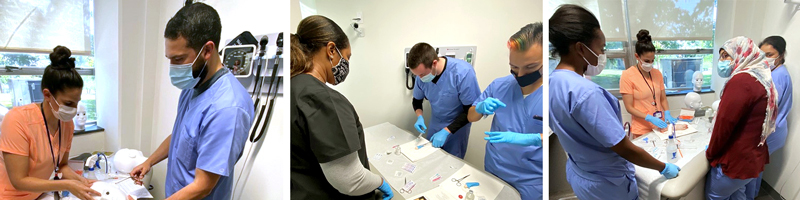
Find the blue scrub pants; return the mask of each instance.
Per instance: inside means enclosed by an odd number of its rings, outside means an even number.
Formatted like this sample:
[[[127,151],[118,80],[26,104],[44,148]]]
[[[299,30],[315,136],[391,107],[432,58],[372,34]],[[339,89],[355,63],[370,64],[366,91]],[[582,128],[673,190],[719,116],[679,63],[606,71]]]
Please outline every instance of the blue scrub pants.
[[[707,175],[707,178],[705,186],[705,193],[706,199],[711,200],[743,200],[747,199],[745,192],[745,186],[756,178],[742,179],[733,179],[724,174],[723,173],[721,167],[718,166],[711,169]]]
[[[749,183],[745,186],[745,191],[747,199],[753,199],[757,196],[760,189],[763,175],[763,171],[762,173],[760,173],[758,178],[755,178]]]
[[[617,199],[622,200],[626,199],[630,200],[634,200],[638,199],[638,190],[636,181],[634,177],[626,177],[629,179],[618,185],[606,180],[593,180],[582,177],[573,170],[568,167],[567,172],[567,179],[571,186],[576,196],[580,199],[585,199],[589,200],[598,199]]]
[[[521,199],[526,200],[530,199],[531,200],[541,200],[543,196],[543,186],[541,185],[516,185],[512,184],[512,185],[520,194]]]

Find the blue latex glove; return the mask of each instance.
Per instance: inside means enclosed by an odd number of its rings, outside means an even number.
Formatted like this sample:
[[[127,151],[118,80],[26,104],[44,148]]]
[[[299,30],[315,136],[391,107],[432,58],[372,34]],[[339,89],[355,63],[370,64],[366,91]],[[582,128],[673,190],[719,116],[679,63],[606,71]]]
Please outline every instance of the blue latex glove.
[[[670,112],[671,111],[665,111],[665,118],[666,122],[674,124],[675,123],[679,120],[678,119],[673,117]]]
[[[479,186],[480,184],[477,182],[470,182],[466,183],[467,188],[470,188],[475,186]]]
[[[651,115],[646,115],[648,116],[644,119],[647,121],[651,123],[659,128],[667,128],[667,123],[658,118],[655,117]]]
[[[491,143],[507,143],[520,145],[525,146],[542,146],[542,141],[541,134],[530,134],[510,132],[484,132],[489,136],[484,138],[486,140]]]
[[[671,179],[677,177],[680,170],[681,169],[677,166],[671,163],[665,163],[665,167],[661,172],[661,174],[665,176],[667,179]]]
[[[390,200],[393,198],[393,194],[392,189],[389,185],[384,179],[383,182],[377,189],[381,191],[383,194],[383,200]]]
[[[419,133],[424,134],[427,128],[425,124],[425,123],[424,119],[422,115],[420,115],[415,123],[415,125],[414,126]]]
[[[450,134],[450,132],[449,132],[443,128],[443,129],[436,133],[431,137],[431,140],[433,147],[439,148],[443,146],[447,138]]]
[[[494,114],[495,110],[506,107],[506,104],[495,98],[489,97],[484,100],[476,105],[476,112],[483,115],[490,115]]]

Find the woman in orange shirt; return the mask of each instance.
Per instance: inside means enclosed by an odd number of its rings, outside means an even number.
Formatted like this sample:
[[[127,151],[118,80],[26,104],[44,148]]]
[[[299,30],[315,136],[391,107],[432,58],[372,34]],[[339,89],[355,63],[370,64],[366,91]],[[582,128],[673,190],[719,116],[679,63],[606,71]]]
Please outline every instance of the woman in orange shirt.
[[[47,66],[42,77],[41,87],[44,98],[43,103],[34,103],[13,108],[5,117],[0,128],[0,150],[3,155],[0,159],[0,199],[22,199],[26,200],[35,199],[45,192],[56,191],[67,191],[81,199],[88,200],[101,194],[89,188],[94,181],[86,179],[76,173],[67,165],[74,131],[72,119],[76,113],[76,108],[81,98],[83,83],[82,79],[75,69],[75,58],[70,58],[71,53],[68,48],[58,45],[50,55],[51,65]]]
[[[623,97],[623,102],[626,109],[631,115],[632,120],[631,127],[631,132],[637,137],[645,134],[657,128],[667,128],[667,123],[673,123],[677,121],[670,113],[668,104],[666,99],[665,86],[663,76],[659,70],[652,67],[655,60],[655,49],[648,31],[643,29],[637,34],[637,42],[635,48],[638,64],[630,67],[622,73],[620,84],[620,92]]]

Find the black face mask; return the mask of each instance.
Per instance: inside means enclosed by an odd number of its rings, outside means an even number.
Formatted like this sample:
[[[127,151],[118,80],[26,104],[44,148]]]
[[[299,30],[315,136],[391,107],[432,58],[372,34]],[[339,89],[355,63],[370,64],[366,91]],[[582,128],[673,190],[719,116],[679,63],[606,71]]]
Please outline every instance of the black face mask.
[[[524,87],[530,85],[539,80],[542,76],[542,75],[538,70],[532,73],[527,74],[520,77],[512,70],[511,69],[511,74],[515,77],[518,83],[521,87]]]

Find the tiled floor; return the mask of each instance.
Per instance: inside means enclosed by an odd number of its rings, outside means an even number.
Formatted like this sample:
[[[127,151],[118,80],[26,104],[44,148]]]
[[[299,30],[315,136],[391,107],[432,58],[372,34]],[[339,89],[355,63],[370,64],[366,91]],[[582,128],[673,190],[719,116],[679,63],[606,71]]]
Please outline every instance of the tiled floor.
[[[765,188],[762,187],[762,188],[759,192],[758,196],[754,199],[757,200],[781,200],[783,199],[777,198],[773,198],[767,193]],[[550,200],[576,200],[578,199],[574,197],[575,195],[571,193],[569,194],[560,194],[554,195],[550,197]]]
[[[762,182],[762,188],[759,192],[758,196],[754,199],[757,200],[783,200],[781,199],[777,199],[773,198],[768,194],[763,186],[764,185]]]

